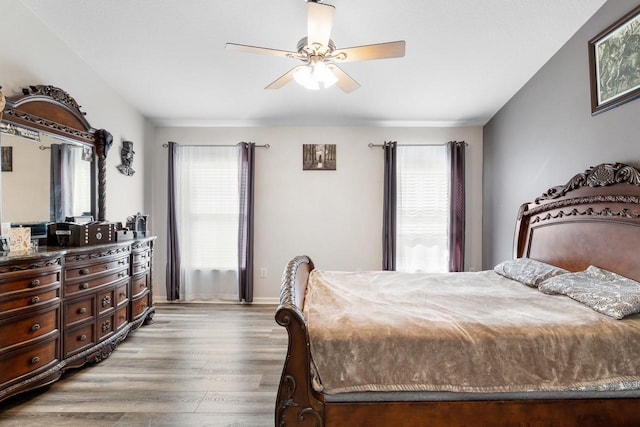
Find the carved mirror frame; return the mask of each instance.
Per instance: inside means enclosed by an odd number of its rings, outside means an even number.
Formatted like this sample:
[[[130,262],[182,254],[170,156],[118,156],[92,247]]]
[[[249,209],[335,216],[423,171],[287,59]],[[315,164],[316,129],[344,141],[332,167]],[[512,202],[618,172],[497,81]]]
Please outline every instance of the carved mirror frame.
[[[112,135],[104,129],[95,129],[89,124],[75,99],[62,89],[53,86],[37,85],[22,89],[22,94],[6,98],[6,105],[4,109],[4,115],[0,114],[3,122],[44,132],[88,144],[93,146],[97,162],[92,175],[92,209],[98,221],[106,221],[106,160],[108,152],[113,140]]]

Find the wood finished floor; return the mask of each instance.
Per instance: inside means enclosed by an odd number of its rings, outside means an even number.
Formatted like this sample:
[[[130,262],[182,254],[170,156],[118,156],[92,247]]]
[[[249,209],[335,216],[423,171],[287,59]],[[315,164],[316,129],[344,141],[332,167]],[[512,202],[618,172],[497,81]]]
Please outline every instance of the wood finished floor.
[[[211,304],[163,304],[156,306],[155,324],[141,327],[131,334],[108,359],[70,373],[44,391],[29,393],[0,404],[0,427],[70,426],[95,427],[128,426],[273,426],[276,394],[287,346],[287,331],[274,322],[276,306]]]

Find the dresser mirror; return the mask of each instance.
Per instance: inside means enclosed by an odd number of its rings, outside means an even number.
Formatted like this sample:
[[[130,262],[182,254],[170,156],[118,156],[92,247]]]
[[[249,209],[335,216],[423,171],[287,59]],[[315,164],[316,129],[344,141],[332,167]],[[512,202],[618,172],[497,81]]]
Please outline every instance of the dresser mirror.
[[[92,178],[94,153],[93,146],[73,141],[66,141],[44,133],[37,134],[37,139],[30,139],[13,133],[3,132],[0,136],[0,145],[3,151],[2,196],[2,221],[13,223],[59,221],[68,216],[95,216],[92,208],[93,188]],[[16,128],[4,128],[11,131]]]
[[[31,86],[22,90],[22,94],[15,96],[7,96],[1,124],[0,141],[2,164],[1,189],[2,193],[2,222],[24,223],[29,222],[64,221],[66,217],[90,216],[99,221],[105,221],[106,155],[113,139],[107,131],[94,129],[87,121],[77,102],[64,90],[51,86]]]

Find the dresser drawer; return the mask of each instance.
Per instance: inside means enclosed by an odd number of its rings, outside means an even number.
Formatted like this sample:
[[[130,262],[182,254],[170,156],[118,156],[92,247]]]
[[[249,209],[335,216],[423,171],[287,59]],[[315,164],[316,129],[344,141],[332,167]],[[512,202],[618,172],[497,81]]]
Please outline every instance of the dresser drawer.
[[[128,257],[122,257],[117,259],[86,265],[79,267],[69,268],[65,269],[65,280],[72,280],[78,278],[85,278],[89,277],[112,270],[117,270],[128,266]]]
[[[132,266],[132,275],[133,275],[146,272],[150,269],[150,262],[148,261],[140,264],[136,264]]]
[[[65,295],[67,297],[82,293],[88,290],[96,288],[100,286],[120,280],[128,276],[128,272],[126,268],[121,270],[112,272],[101,276],[92,278],[85,281],[77,281],[74,283],[65,283],[64,288]]]
[[[117,310],[116,313],[116,330],[119,330],[128,323],[128,306],[126,305]]]
[[[94,323],[92,322],[78,328],[66,330],[64,334],[64,357],[66,358],[89,347],[93,346],[96,342],[94,331]]]
[[[116,302],[115,292],[116,290],[114,286],[109,289],[103,290],[98,293],[97,304],[98,316],[108,311],[114,307]]]
[[[42,311],[28,315],[12,318],[10,322],[5,320],[0,325],[0,350],[5,349],[14,345],[34,339],[47,334],[58,329],[59,305],[53,305],[45,311]]]
[[[103,317],[98,319],[97,323],[97,327],[98,341],[101,341],[111,335],[114,331],[116,327],[115,314],[111,314],[113,315]]]
[[[147,308],[150,307],[149,296],[151,295],[147,292],[145,295],[137,299],[132,301],[132,319],[136,319],[146,312]]]
[[[128,289],[127,282],[124,282],[122,285],[118,285],[116,289],[116,306],[118,306],[128,301]]]
[[[20,377],[31,372],[44,368],[58,361],[57,350],[59,341],[56,337],[44,342],[38,343],[23,349],[3,355],[0,359],[0,385],[6,382]]]
[[[51,285],[36,291],[24,292],[16,292],[13,294],[8,294],[3,297],[0,295],[0,313],[5,314],[10,311],[17,310],[27,307],[35,308],[53,300],[59,298],[60,290],[59,285]]]
[[[4,294],[20,291],[26,291],[46,287],[53,284],[60,284],[60,276],[61,278],[60,268],[58,267],[56,271],[40,274],[36,271],[30,271],[20,272],[10,276],[7,274],[0,275],[4,277],[0,281],[0,297]],[[7,279],[4,278],[5,275]]]
[[[147,250],[141,251],[134,251],[132,254],[132,263],[134,266],[138,264],[146,264],[149,262],[150,258],[150,252],[147,248]]]
[[[91,296],[64,303],[64,319],[65,326],[71,326],[78,323],[95,316],[95,296]]]
[[[149,275],[145,274],[136,278],[135,276],[132,280],[132,288],[131,292],[132,294],[132,298],[136,297],[147,291],[148,287]]]

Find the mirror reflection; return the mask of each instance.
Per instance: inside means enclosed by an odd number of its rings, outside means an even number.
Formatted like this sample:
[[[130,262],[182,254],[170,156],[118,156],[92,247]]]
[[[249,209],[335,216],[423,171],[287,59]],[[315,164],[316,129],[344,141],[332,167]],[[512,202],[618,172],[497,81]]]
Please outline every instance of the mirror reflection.
[[[17,135],[3,132],[0,136],[0,144],[2,151],[2,221],[18,223],[33,222],[64,221],[66,217],[91,215],[92,197],[92,175],[93,147],[76,141],[66,140],[36,131],[27,138]]]

